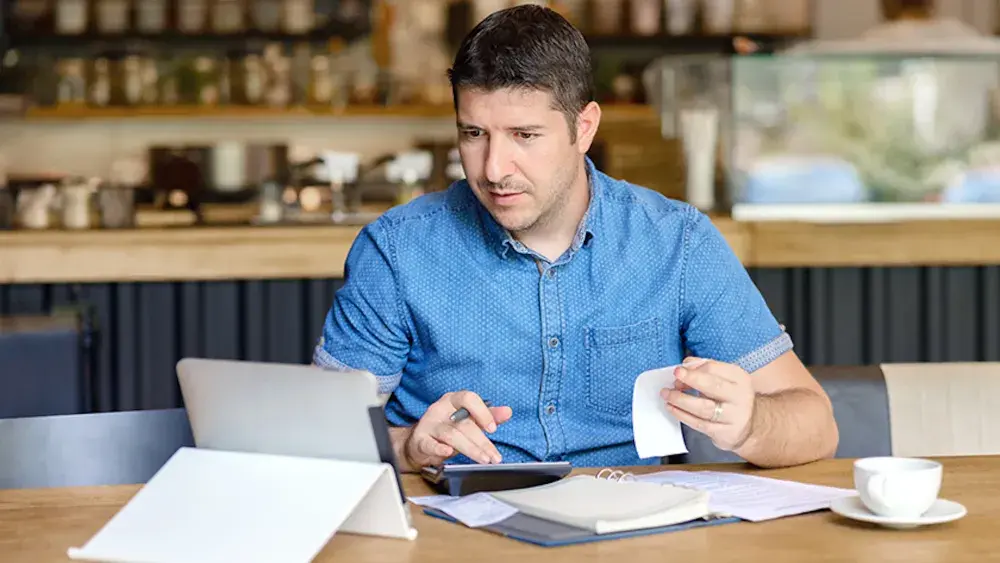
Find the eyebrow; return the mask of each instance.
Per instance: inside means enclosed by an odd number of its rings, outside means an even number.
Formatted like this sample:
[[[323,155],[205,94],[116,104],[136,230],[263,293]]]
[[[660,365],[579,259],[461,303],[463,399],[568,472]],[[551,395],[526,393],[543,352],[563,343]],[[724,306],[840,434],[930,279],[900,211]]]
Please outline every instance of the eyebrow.
[[[545,129],[545,127],[541,125],[524,125],[520,126],[508,127],[507,130],[517,132],[533,132]],[[457,123],[457,127],[464,130],[473,129],[483,129],[481,127],[459,121]]]

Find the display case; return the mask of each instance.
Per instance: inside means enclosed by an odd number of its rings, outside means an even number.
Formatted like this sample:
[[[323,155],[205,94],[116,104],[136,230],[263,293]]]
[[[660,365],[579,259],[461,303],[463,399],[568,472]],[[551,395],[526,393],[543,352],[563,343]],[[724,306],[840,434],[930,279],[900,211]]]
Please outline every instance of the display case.
[[[941,52],[867,51],[863,49],[817,49],[776,55],[735,57],[728,61],[730,96],[720,127],[720,161],[733,216],[740,219],[879,220],[906,218],[1000,217],[1000,138],[998,92],[1000,85],[1000,48],[986,38],[974,49]]]

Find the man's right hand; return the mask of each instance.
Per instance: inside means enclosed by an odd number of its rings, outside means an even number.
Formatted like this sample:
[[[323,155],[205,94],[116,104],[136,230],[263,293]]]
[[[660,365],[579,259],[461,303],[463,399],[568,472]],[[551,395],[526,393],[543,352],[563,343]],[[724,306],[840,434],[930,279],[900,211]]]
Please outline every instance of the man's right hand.
[[[405,441],[400,449],[410,470],[417,471],[422,467],[440,464],[457,454],[463,454],[477,462],[485,464],[501,462],[501,455],[493,443],[487,438],[485,433],[493,433],[498,425],[508,421],[512,415],[511,407],[488,407],[478,395],[469,391],[462,391],[447,394],[430,406],[417,424],[399,437]],[[464,420],[454,423],[450,419],[453,413],[464,406],[471,415]]]

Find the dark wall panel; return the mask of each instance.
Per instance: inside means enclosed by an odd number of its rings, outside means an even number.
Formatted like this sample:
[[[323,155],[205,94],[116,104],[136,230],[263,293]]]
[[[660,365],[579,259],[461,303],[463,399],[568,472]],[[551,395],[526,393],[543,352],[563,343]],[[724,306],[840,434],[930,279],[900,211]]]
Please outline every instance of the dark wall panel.
[[[1000,357],[1000,267],[864,268],[751,269],[750,273],[775,315],[787,328],[796,344],[797,351],[807,364],[851,365],[896,362],[997,361]]]
[[[177,407],[181,400],[174,372],[175,361],[186,356],[300,363],[308,363],[339,280],[247,281],[61,285],[0,285],[0,315],[41,313],[79,301],[91,305],[98,334],[95,344],[96,373],[93,378],[93,408],[100,411]],[[797,351],[807,364],[850,365],[892,362],[947,361],[1000,361],[1000,267],[915,268],[838,268],[750,269],[751,275],[780,322],[786,325],[796,344]]]

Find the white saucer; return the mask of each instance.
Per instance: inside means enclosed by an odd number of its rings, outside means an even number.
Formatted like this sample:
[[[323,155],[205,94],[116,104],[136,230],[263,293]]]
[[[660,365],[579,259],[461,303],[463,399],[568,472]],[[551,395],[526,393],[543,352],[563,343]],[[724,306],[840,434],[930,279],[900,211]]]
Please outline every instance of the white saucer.
[[[912,528],[920,526],[950,522],[961,518],[966,515],[967,509],[959,503],[943,499],[937,499],[928,511],[918,517],[889,517],[877,515],[872,512],[864,505],[859,496],[834,499],[830,507],[833,512],[850,519],[877,524],[890,528],[903,529]]]

